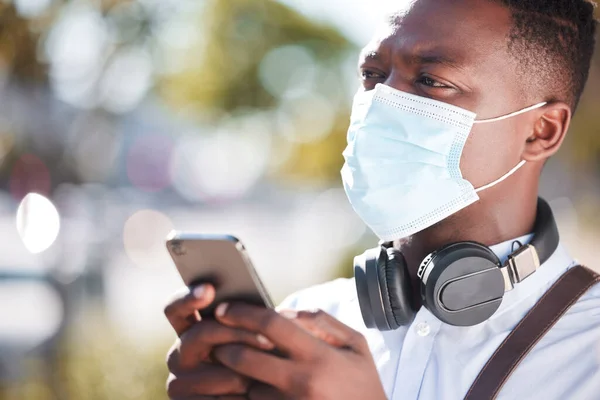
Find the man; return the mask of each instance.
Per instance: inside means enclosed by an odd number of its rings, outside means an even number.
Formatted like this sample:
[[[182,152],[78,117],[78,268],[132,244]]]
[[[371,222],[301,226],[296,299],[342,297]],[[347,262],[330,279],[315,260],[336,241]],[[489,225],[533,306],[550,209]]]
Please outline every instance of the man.
[[[559,150],[586,82],[595,41],[594,3],[584,0],[417,0],[404,12],[391,18],[362,52],[360,64],[362,88],[355,101],[342,174],[347,194],[356,211],[382,240],[392,240],[406,260],[413,288],[419,284],[418,267],[428,254],[452,242],[475,241],[488,246],[503,261],[515,242],[529,243],[536,217],[539,178],[545,161]],[[172,399],[296,398],[317,399],[463,399],[487,360],[539,299],[575,262],[560,245],[539,270],[505,294],[501,306],[488,320],[470,327],[455,326],[441,322],[414,297],[416,314],[409,324],[384,332],[364,327],[353,280],[339,280],[300,292],[284,303],[282,313],[241,304],[221,304],[216,319],[197,322],[196,311],[208,305],[214,297],[213,287],[201,286],[173,301],[164,311],[180,337],[169,354],[169,394]],[[596,285],[586,292],[528,354],[500,391],[500,398],[549,399],[600,399],[600,286]],[[287,355],[282,358],[265,351],[275,348]],[[430,127],[433,119],[447,128]]]

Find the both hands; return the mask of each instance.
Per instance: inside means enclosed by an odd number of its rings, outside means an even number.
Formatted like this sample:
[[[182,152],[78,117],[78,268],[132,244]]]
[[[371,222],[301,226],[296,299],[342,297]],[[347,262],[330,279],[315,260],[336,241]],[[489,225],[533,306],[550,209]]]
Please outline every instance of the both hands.
[[[165,309],[165,314],[179,337],[169,353],[167,361],[170,372],[167,386],[169,397],[173,400],[203,400],[214,399],[231,400],[320,399],[370,399],[377,400],[386,398],[373,360],[366,342],[363,336],[322,311],[312,312],[277,311],[242,303],[221,304],[217,309],[215,319],[200,320],[197,310],[202,310],[214,301],[215,290],[210,286],[203,286],[175,298]],[[276,349],[283,357],[270,352]]]

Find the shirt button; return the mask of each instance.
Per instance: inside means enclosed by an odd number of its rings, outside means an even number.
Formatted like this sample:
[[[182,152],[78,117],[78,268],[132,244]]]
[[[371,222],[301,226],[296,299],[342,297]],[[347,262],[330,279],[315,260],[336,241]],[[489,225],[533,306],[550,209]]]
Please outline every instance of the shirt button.
[[[425,322],[421,322],[416,325],[416,331],[419,336],[424,337],[428,336],[431,330],[430,325]]]

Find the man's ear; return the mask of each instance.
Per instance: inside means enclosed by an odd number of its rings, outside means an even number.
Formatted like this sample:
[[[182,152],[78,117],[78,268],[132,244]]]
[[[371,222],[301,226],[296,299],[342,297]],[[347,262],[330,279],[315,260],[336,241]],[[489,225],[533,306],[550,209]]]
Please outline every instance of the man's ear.
[[[572,114],[570,106],[563,102],[554,102],[543,107],[539,111],[538,118],[534,125],[533,131],[526,141],[524,152],[522,158],[529,162],[541,161],[549,158],[557,152],[563,142],[570,124]]]

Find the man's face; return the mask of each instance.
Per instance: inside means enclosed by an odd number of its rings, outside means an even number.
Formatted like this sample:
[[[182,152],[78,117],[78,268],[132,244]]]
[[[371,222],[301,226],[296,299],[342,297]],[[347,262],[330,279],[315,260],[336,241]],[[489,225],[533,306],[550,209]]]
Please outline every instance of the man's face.
[[[518,61],[508,53],[507,40],[511,26],[510,10],[491,1],[471,0],[417,0],[407,12],[395,18],[380,30],[373,40],[363,50],[360,62],[360,69],[364,90],[372,90],[378,82],[403,91],[449,103],[477,113],[477,119],[491,118],[513,112],[543,100],[525,91],[521,82],[524,78],[518,72]],[[477,188],[502,176],[519,162],[527,139],[531,134],[533,127],[532,115],[526,114],[494,123],[475,125],[465,146],[461,160],[462,175]]]

